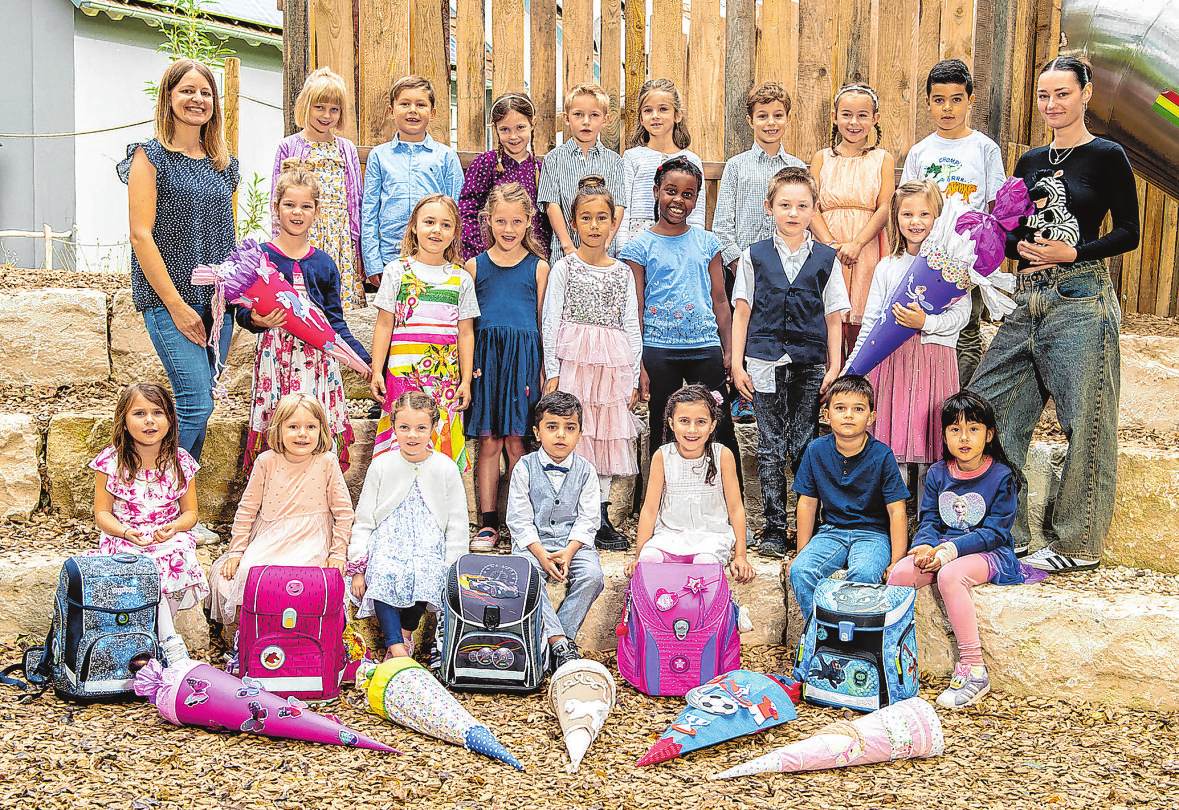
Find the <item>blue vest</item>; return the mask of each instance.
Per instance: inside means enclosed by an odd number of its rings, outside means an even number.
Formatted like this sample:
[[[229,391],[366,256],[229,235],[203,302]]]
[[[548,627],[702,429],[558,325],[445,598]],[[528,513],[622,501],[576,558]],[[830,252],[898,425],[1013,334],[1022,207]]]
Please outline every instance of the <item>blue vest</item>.
[[[829,278],[836,255],[835,249],[813,240],[811,250],[793,283],[788,281],[772,238],[752,244],[749,249],[755,282],[754,297],[746,344],[746,356],[773,362],[788,354],[792,363],[807,364],[822,364],[827,362],[827,336],[823,290]]]
[[[591,464],[584,458],[572,453],[560,465],[569,467],[559,491],[555,490],[546,473],[538,451],[524,456],[521,461],[526,465],[529,475],[529,496],[534,512],[534,523],[543,546],[550,551],[558,550],[567,545],[568,537],[577,516],[580,495],[589,477],[596,474]]]

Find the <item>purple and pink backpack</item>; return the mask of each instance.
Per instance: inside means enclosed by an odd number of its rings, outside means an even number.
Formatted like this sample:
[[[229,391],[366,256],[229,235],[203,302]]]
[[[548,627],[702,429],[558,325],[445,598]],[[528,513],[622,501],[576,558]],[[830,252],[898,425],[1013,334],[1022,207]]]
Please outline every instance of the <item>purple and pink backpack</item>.
[[[627,590],[624,614],[616,632],[618,636],[617,661],[620,675],[635,688],[649,695],[682,695],[724,673],[740,668],[740,640],[738,626],[738,609],[733,601],[723,565],[639,562]]]
[[[329,701],[338,696],[345,663],[343,632],[346,621],[343,578],[338,569],[303,566],[253,566],[248,574],[239,617],[239,675],[259,681],[266,690],[278,695],[308,701]]]

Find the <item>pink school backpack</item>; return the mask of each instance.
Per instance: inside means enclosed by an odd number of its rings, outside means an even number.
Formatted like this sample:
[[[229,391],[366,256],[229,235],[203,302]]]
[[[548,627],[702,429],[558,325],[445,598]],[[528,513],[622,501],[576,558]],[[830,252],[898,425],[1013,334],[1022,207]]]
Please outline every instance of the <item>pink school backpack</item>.
[[[239,674],[258,681],[266,690],[278,695],[308,701],[329,701],[338,696],[345,663],[343,632],[345,626],[344,583],[340,570],[307,566],[265,566],[253,566],[248,573],[239,619]]]
[[[638,690],[650,695],[682,695],[721,674],[740,668],[740,640],[738,628],[738,609],[733,601],[723,565],[639,562],[627,590],[624,613],[616,632],[618,636],[617,663],[621,676]]]

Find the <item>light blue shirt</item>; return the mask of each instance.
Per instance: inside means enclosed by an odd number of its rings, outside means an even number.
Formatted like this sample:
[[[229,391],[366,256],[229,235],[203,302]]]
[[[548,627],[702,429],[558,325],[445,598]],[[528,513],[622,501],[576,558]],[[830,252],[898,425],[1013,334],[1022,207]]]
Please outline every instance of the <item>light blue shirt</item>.
[[[386,265],[400,255],[401,242],[413,208],[421,198],[434,193],[446,194],[457,201],[461,193],[464,175],[457,151],[437,142],[428,133],[421,143],[402,142],[398,134],[389,142],[378,145],[371,150],[366,161],[361,219],[361,249],[366,276],[380,274]],[[461,237],[460,221],[456,226],[456,238]]]

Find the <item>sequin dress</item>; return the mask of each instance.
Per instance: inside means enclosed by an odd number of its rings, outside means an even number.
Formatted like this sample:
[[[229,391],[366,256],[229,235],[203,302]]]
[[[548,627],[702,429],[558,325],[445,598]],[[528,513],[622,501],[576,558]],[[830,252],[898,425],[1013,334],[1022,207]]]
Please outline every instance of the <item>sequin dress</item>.
[[[363,308],[367,305],[361,276],[357,271],[356,245],[352,238],[348,207],[345,166],[338,145],[333,140],[328,142],[309,142],[310,149],[307,159],[315,164],[315,174],[320,186],[319,210],[310,233],[310,241],[313,246],[323,250],[335,260],[341,279],[341,303],[345,311]]]

